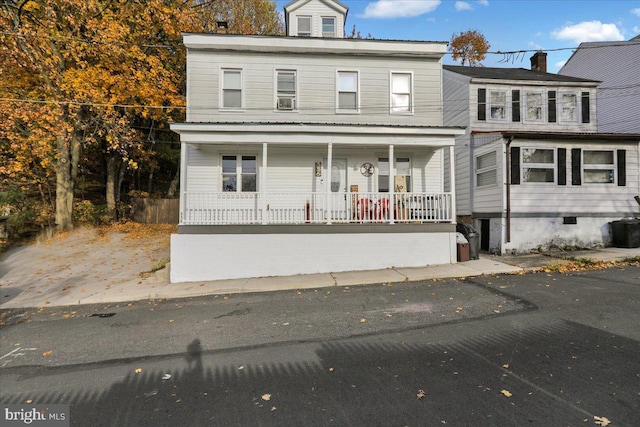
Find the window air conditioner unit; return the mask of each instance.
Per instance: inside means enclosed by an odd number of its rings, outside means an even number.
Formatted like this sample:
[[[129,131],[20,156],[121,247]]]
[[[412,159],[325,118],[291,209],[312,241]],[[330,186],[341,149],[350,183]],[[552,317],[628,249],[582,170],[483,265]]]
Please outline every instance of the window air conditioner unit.
[[[294,100],[295,99],[289,98],[278,98],[277,107],[278,110],[293,110],[295,105]]]

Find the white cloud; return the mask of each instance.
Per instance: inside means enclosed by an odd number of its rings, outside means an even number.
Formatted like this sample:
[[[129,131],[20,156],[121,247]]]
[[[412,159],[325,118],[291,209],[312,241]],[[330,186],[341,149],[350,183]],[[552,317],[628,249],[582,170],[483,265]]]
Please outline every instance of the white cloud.
[[[532,41],[530,41],[529,43],[528,41],[528,46],[532,47],[534,49],[539,50],[543,50],[542,46]]]
[[[441,4],[441,0],[378,0],[367,5],[362,16],[364,18],[386,18],[409,17],[419,16],[433,11]]]
[[[639,17],[640,17],[640,8],[636,8],[631,10],[631,13]]]
[[[478,4],[479,3],[484,6],[488,6],[489,5],[489,1],[487,0],[478,0]]]
[[[464,11],[473,10],[473,8],[471,4],[467,2],[463,1],[456,1],[455,3],[455,7],[456,11]]]
[[[555,63],[555,67],[558,69],[560,69],[566,64],[567,60],[562,60],[564,61],[557,62]]]
[[[638,26],[634,26],[633,28],[633,32],[637,34],[640,33],[640,27]]]
[[[599,21],[586,21],[573,25],[568,25],[552,32],[551,34],[555,39],[564,40],[570,40],[576,43],[595,41],[613,41],[624,40],[623,36],[615,24],[604,24]]]

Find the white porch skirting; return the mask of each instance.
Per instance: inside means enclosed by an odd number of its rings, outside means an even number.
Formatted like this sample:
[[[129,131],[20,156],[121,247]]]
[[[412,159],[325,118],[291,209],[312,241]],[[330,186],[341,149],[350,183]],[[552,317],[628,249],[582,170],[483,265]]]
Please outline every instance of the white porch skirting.
[[[441,231],[426,232],[342,233],[237,234],[175,234],[171,236],[171,283],[257,277],[280,276],[362,270],[372,270],[396,267],[417,267],[435,264],[456,263],[456,249],[455,232]]]

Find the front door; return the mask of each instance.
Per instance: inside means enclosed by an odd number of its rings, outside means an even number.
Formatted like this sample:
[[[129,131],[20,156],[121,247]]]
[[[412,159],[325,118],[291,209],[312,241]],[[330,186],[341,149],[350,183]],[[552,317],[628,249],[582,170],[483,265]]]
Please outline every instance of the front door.
[[[327,173],[326,167],[327,161],[325,158],[323,162],[323,175],[318,188],[320,192],[326,192],[326,186],[329,185],[331,193],[331,210],[330,219],[336,221],[345,221],[348,219],[347,204],[347,194],[346,159],[334,158],[332,161],[331,173]]]

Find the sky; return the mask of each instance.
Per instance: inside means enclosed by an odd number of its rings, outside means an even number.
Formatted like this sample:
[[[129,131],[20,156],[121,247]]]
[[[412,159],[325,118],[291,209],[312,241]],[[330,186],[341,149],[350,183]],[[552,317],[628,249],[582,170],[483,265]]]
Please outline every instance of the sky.
[[[628,40],[640,34],[640,0],[405,0],[338,0],[349,8],[345,30],[349,34],[354,24],[364,37],[369,34],[376,39],[440,41],[449,41],[454,33],[476,30],[483,34],[491,46],[490,52],[530,51],[520,55],[488,54],[482,64],[488,67],[515,67],[530,68],[530,58],[535,50],[547,51],[548,72],[556,73],[569,58],[573,49],[582,42],[595,41],[615,41]],[[290,0],[279,0],[276,2],[279,12]],[[456,64],[447,54],[443,60],[444,64]]]

